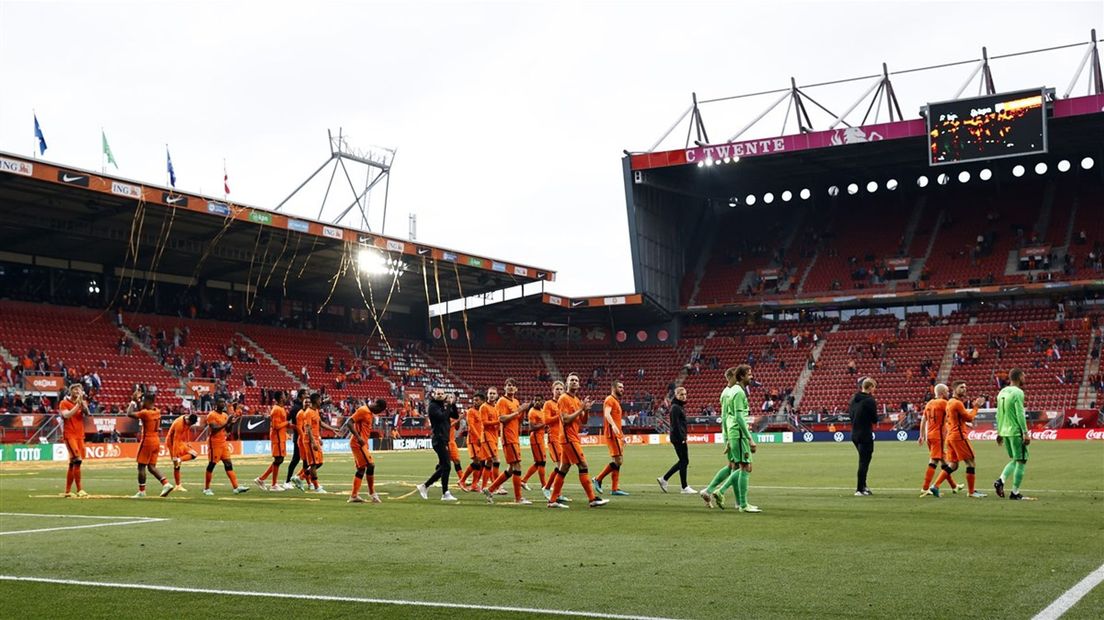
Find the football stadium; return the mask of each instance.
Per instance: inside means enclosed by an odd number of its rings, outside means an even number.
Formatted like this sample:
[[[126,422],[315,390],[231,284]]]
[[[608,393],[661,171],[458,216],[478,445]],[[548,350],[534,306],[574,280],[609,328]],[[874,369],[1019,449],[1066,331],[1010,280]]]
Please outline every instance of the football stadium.
[[[840,81],[849,95],[827,102],[813,84],[752,93],[760,111],[728,125],[710,114],[720,102],[697,96],[653,147],[607,154],[620,165],[634,287],[587,296],[559,294],[557,264],[535,265],[369,227],[368,194],[386,209],[395,150],[359,151],[334,129],[327,162],[306,179],[352,186],[354,165],[368,174],[350,203],[308,214],[277,204],[241,204],[230,195],[177,190],[171,155],[164,180],[119,175],[104,132],[100,170],[50,158],[47,127],[34,117],[35,152],[0,147],[0,605],[8,618],[351,617],[525,617],[674,618],[867,617],[1100,618],[1104,613],[1104,88],[1096,30],[1089,41],[1069,44],[1079,63],[1054,65],[1051,81],[1001,90],[988,53],[950,66],[952,86],[931,94],[920,110],[901,108],[892,71]],[[770,113],[786,121],[781,131],[756,125]],[[835,121],[812,120],[813,107]]]

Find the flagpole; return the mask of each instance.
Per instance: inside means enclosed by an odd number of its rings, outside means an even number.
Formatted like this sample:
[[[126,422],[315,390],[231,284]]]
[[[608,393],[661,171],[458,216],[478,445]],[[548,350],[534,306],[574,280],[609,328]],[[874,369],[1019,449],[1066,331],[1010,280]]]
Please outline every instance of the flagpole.
[[[104,148],[105,136],[104,130],[101,125],[101,173],[106,175],[106,149]]]
[[[34,135],[34,144],[32,150],[32,158],[36,160],[39,143],[37,133],[37,118],[36,109],[32,107],[32,113],[34,121],[36,125],[36,131]]]
[[[224,191],[224,201],[228,200],[227,199],[228,195],[226,191],[227,187],[227,179],[226,162],[225,157],[223,162],[224,166],[224,185],[223,183]]]

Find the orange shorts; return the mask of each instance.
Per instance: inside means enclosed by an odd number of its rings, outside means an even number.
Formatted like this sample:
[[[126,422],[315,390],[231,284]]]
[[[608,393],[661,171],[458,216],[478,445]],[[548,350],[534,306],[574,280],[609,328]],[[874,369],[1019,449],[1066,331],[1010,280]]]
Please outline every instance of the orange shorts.
[[[576,441],[567,440],[561,445],[562,451],[562,459],[561,464],[586,466],[586,459],[580,442]]]
[[[974,460],[975,456],[971,445],[967,439],[950,439],[947,441],[946,456],[947,462],[957,462],[969,460]]]
[[[231,453],[229,445],[225,443],[215,444],[208,443],[208,454],[210,462],[215,463],[222,461],[226,461],[231,459]]]
[[[486,438],[485,443],[485,447],[488,460],[498,460],[499,450],[499,439],[497,436],[492,438]]]
[[[324,464],[323,452],[320,450],[314,450],[313,448],[309,451],[310,455],[310,462],[312,466],[316,466]]]
[[[535,463],[545,462],[545,447],[543,439],[534,441],[532,437],[530,437],[530,444],[531,450]]]
[[[474,461],[480,461],[485,460],[485,456],[482,442],[476,442],[468,441],[467,448],[469,454],[469,458]]]
[[[160,449],[160,442],[156,443],[143,443],[140,445],[136,461],[140,465],[156,466]]]
[[[176,442],[167,445],[166,448],[170,458],[176,459],[181,458],[193,452],[193,450],[189,443],[185,442]]]
[[[549,454],[553,462],[559,464],[562,460],[562,456],[563,446],[562,442],[552,440],[548,442]]]
[[[356,469],[362,469],[370,465],[374,465],[374,458],[369,448],[355,443],[351,443],[351,447],[354,459],[354,462]]]
[[[503,450],[506,463],[520,463],[522,458],[521,455],[521,450],[520,443],[505,443],[503,446]]]
[[[455,441],[450,441],[448,448],[451,461],[456,462],[460,461],[460,456],[458,447]]]
[[[271,448],[271,455],[274,457],[284,457],[287,455],[286,442],[286,433],[270,434]]]
[[[65,444],[68,451],[70,460],[82,460],[85,452],[84,439],[83,434],[82,436],[65,438]]]
[[[609,435],[604,439],[611,457],[623,457],[624,441],[612,435]]]
[[[942,438],[943,437],[937,436],[935,437],[927,437],[927,444],[929,448],[929,455],[931,460],[942,460],[944,457],[944,450]]]

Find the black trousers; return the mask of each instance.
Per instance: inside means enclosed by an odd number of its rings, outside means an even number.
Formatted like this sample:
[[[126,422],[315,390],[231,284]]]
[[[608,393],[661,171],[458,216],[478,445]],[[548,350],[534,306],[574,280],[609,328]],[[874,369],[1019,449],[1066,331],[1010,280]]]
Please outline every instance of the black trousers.
[[[301,455],[297,435],[292,435],[293,451],[293,455],[288,467],[285,483],[290,483],[292,478],[294,475],[296,466],[300,463]]]
[[[681,443],[671,443],[676,453],[678,460],[667,472],[663,477],[664,480],[669,480],[677,471],[680,476],[681,488],[687,488],[687,471],[689,462],[688,453],[688,445],[684,442]]]
[[[859,458],[857,477],[857,491],[863,491],[868,488],[867,481],[867,476],[874,449],[874,444],[873,440],[861,441],[852,440],[858,452]]]
[[[448,447],[448,441],[434,438],[432,442],[432,447],[438,458],[438,464],[433,474],[425,481],[425,486],[429,487],[440,479],[442,492],[448,492],[449,477],[451,470],[451,462]]]

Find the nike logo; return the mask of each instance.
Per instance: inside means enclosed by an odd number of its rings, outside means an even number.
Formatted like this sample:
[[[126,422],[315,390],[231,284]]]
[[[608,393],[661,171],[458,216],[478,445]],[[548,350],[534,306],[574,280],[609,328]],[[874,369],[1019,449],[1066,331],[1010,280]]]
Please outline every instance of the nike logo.
[[[248,430],[252,430],[260,426],[264,423],[263,419],[255,423],[251,422],[247,422],[246,425]]]
[[[182,196],[172,196],[167,198],[166,199],[166,203],[170,205],[176,204],[186,199]]]
[[[70,176],[67,174],[63,174],[62,179],[65,182],[71,182],[83,179],[86,177],[80,175],[76,176]]]

